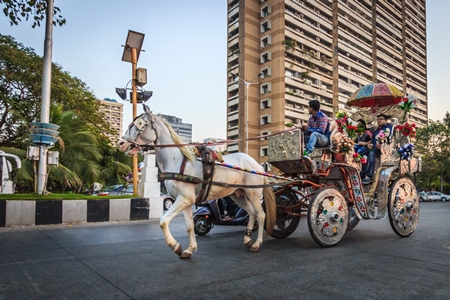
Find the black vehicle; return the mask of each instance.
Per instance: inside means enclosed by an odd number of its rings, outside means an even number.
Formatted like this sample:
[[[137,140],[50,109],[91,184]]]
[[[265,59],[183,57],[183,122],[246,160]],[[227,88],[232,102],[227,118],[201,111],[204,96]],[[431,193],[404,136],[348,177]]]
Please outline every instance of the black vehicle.
[[[194,212],[194,230],[197,235],[202,236],[206,235],[215,225],[243,226],[247,226],[249,218],[248,214],[245,210],[241,208],[233,201],[227,195],[227,197],[231,207],[228,216],[231,218],[224,218],[223,211],[222,198],[205,202],[198,206],[200,207]]]

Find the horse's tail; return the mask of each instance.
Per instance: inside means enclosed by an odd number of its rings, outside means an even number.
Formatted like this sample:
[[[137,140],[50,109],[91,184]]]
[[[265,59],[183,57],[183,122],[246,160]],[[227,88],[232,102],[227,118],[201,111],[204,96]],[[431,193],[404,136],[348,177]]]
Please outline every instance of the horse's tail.
[[[275,224],[276,218],[276,206],[275,195],[273,191],[272,187],[264,187],[263,191],[264,205],[265,203],[266,213],[266,231],[269,235],[271,234]],[[265,177],[264,180],[264,184],[268,184],[269,183],[267,177]]]

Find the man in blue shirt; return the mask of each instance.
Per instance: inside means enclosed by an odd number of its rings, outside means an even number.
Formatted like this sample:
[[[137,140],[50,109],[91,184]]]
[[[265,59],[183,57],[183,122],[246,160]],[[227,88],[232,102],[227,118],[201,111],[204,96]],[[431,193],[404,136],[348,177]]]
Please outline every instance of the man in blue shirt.
[[[308,125],[305,129],[304,137],[305,139],[306,149],[303,154],[307,156],[312,152],[315,147],[324,147],[330,144],[329,137],[330,133],[328,127],[329,129],[329,121],[327,117],[324,113],[320,111],[320,102],[317,100],[311,100],[309,103],[309,113],[311,116],[308,121]]]
[[[376,158],[381,156],[381,151],[380,151],[382,143],[385,142],[389,143],[390,136],[393,130],[392,125],[386,123],[390,116],[383,114],[377,115],[377,125],[378,125],[377,129],[373,132],[372,137],[372,143],[368,144],[368,148],[370,149],[368,161],[366,171],[366,177],[361,181],[365,184],[368,184],[372,182],[373,173],[377,170],[374,170]],[[385,141],[381,141],[377,138],[380,132],[386,131],[386,129],[389,129],[389,136]]]

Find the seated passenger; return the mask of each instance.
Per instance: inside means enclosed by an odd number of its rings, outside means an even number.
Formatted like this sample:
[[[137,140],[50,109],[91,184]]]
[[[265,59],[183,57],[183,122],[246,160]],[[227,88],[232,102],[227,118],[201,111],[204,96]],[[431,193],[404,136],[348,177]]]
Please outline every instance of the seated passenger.
[[[304,151],[304,155],[307,156],[312,152],[315,147],[325,147],[330,144],[329,137],[330,133],[328,128],[329,122],[328,118],[324,113],[320,111],[320,102],[317,100],[311,100],[309,103],[309,112],[311,116],[308,121],[307,127],[303,129],[306,147],[306,150]]]
[[[368,147],[368,146],[371,142],[372,138],[372,134],[370,130],[367,128],[366,123],[363,119],[360,119],[356,122],[365,129],[364,130],[363,132],[358,134],[355,140],[354,151],[362,156],[366,156],[368,157],[370,151]],[[368,162],[364,163],[366,164],[362,164],[362,169],[360,174],[361,178],[365,178],[367,171]]]
[[[379,136],[380,133],[386,132],[386,130],[389,130],[389,135],[391,134],[393,129],[391,124],[387,124],[388,116],[384,114],[377,115],[377,123],[378,127],[372,134],[372,141],[368,144],[368,148],[370,149],[368,162],[366,169],[366,177],[361,181],[365,184],[371,183],[373,175],[376,170],[374,170],[375,166],[375,162],[376,158],[381,156],[381,146],[383,142],[389,142],[387,138],[380,139]]]

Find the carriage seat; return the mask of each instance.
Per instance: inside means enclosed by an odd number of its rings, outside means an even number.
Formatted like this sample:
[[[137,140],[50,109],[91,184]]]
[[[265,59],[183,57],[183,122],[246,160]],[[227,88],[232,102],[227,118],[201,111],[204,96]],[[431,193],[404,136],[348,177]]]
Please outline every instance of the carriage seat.
[[[316,163],[316,165],[319,170],[323,170],[328,168],[332,160],[332,145],[331,141],[335,138],[336,133],[338,133],[338,127],[336,122],[333,118],[328,118],[329,121],[326,132],[329,132],[329,142],[327,146],[319,148],[314,148],[312,153],[310,153],[309,158]]]

